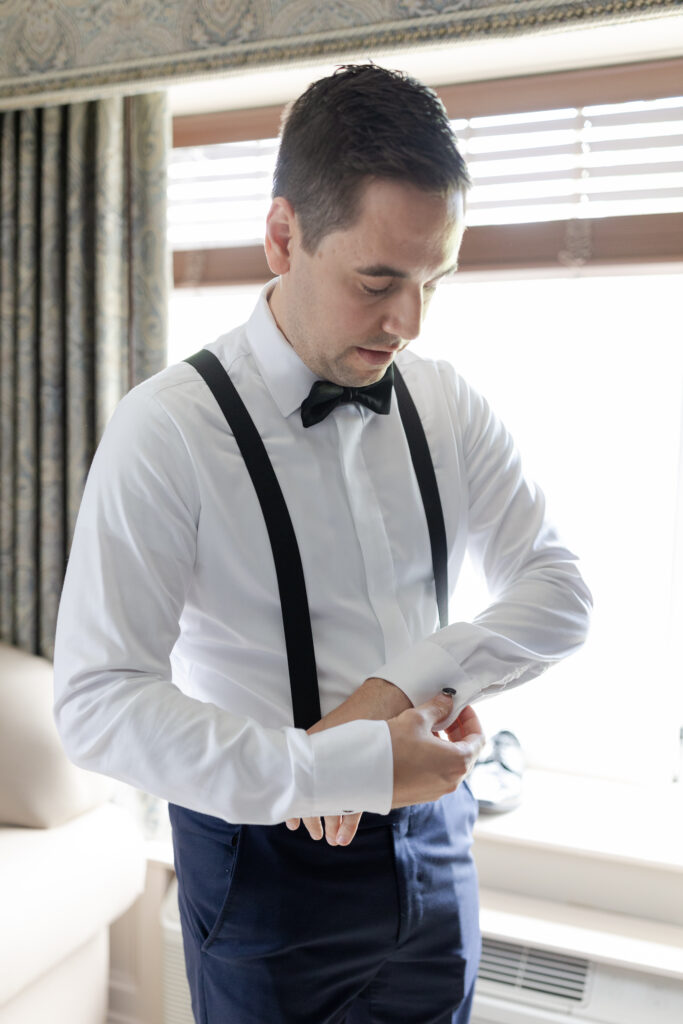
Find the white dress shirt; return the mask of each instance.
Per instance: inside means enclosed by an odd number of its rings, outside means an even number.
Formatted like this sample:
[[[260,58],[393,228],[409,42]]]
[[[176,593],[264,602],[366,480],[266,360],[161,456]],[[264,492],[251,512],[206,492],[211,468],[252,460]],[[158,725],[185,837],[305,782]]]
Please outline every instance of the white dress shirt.
[[[253,485],[225,419],[207,386],[192,367],[182,362],[147,380],[124,397],[107,428],[91,468],[76,528],[59,613],[55,654],[56,720],[66,747],[74,761],[190,808],[237,822],[268,823],[353,808],[386,813],[391,806],[393,773],[390,734],[385,722],[357,721],[310,736],[294,728],[280,604],[269,539]],[[467,546],[486,576],[494,603],[471,623],[457,622],[439,631],[431,555],[424,511],[395,399],[387,417],[353,404],[338,406],[323,422],[304,430],[299,409],[315,378],[280,333],[269,310],[265,289],[249,321],[209,346],[228,370],[264,441],[281,486],[299,542],[309,600],[323,714],[335,708],[370,675],[393,681],[417,705],[446,685],[457,688],[457,706],[533,678],[582,643],[591,598],[569,553],[545,518],[543,494],[525,480],[511,438],[483,400],[448,366],[403,352],[397,360],[424,424],[437,476],[447,529],[450,588],[454,589]]]

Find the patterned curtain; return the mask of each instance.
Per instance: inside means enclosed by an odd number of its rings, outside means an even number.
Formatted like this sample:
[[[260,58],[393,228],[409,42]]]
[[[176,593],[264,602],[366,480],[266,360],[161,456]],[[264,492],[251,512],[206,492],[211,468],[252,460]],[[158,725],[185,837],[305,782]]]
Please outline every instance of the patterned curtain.
[[[69,546],[87,472],[100,435],[116,403],[129,388],[165,365],[168,272],[166,241],[166,162],[170,123],[164,94],[157,94],[0,113],[0,639],[51,658],[56,615]]]

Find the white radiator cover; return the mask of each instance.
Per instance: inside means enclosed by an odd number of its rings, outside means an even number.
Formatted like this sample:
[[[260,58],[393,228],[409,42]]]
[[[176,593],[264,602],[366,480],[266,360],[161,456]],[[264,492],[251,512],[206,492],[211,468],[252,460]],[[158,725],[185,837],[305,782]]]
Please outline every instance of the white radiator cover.
[[[471,1024],[568,1024],[573,1021],[583,1024],[675,1024],[683,1019],[683,986],[679,980],[615,965],[557,953],[521,944],[484,939],[484,946]]]
[[[483,953],[471,1024],[571,1024],[676,1024],[683,1019],[683,985],[679,980],[575,956],[568,950],[566,954],[510,941],[502,942],[485,936]],[[177,883],[174,879],[163,902],[162,911],[163,959],[163,1024],[194,1024],[185,969],[177,899]]]
[[[510,941],[502,941],[484,937],[479,972],[479,985],[488,985],[494,992],[498,989],[510,993],[515,993],[521,998],[536,998],[556,1006],[562,1005],[568,1010],[586,1002],[591,969],[590,960]]]

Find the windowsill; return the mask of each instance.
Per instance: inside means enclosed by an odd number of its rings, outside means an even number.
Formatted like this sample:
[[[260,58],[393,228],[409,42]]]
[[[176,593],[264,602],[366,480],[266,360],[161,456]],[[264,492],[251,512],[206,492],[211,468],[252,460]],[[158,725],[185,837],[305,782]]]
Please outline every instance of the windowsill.
[[[550,901],[484,888],[480,888],[480,922],[483,935],[490,939],[541,948],[619,967],[683,981],[683,927],[652,921],[639,917]]]
[[[683,845],[681,837],[683,790],[678,786],[647,787],[530,770],[524,776],[524,794],[521,806],[510,813],[481,816],[476,826],[474,850],[482,889],[482,907],[496,908],[508,900],[546,907],[549,920],[574,913],[595,914],[611,919],[618,915],[628,933],[630,919],[634,941],[638,926],[644,931],[653,928],[673,950],[678,946],[679,971],[683,975]],[[518,930],[515,909],[507,927]]]
[[[529,769],[524,774],[523,802],[516,810],[501,814],[481,814],[475,829],[476,843],[488,842],[533,847],[539,850],[567,853],[573,856],[606,859],[645,868],[661,869],[667,871],[683,871],[683,785],[644,786]]]

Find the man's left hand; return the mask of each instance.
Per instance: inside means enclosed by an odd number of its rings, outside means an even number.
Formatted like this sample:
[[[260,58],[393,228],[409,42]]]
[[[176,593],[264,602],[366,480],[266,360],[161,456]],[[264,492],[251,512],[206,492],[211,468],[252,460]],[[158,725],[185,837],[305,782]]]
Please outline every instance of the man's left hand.
[[[334,846],[339,845],[344,846],[349,844],[355,836],[362,813],[358,813],[330,816],[326,816],[322,819],[318,817],[303,818],[304,825],[312,838],[318,840],[322,839],[324,835],[328,844]],[[291,830],[297,830],[301,819],[293,818],[286,821],[287,827]]]
[[[308,730],[310,734],[353,720],[364,719],[389,719],[411,706],[411,702],[401,690],[388,681],[372,677],[368,679],[340,705]],[[313,839],[320,840],[324,836],[330,845],[348,845],[355,836],[362,812],[350,814],[326,816],[323,823],[319,817],[303,818],[304,825]],[[285,822],[290,830],[297,830],[301,819],[293,817]]]

